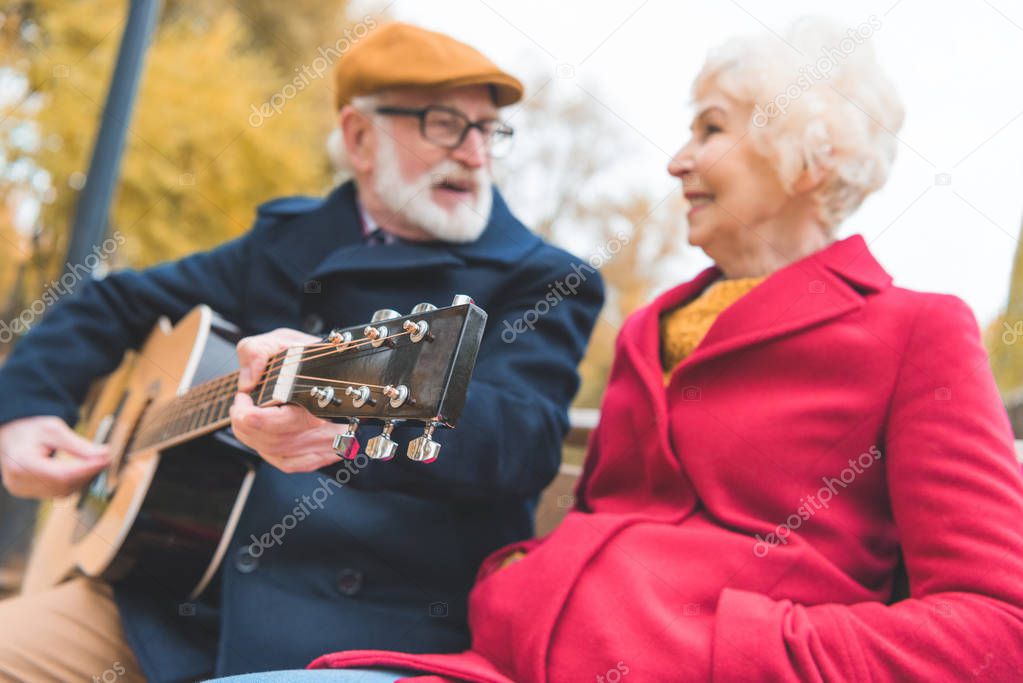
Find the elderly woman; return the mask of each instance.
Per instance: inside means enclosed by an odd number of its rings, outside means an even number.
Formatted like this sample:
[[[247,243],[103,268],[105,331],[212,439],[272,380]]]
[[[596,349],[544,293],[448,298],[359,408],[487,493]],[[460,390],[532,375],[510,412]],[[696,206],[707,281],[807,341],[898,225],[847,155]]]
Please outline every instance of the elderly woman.
[[[470,602],[473,650],[455,656],[352,652],[323,656],[315,667],[387,667],[439,674],[446,679],[495,682],[586,681],[883,681],[1018,680],[1023,667],[1023,487],[1008,423],[970,310],[958,298],[897,288],[859,235],[836,239],[840,224],[888,177],[903,116],[900,102],[861,37],[815,21],[797,23],[781,41],[773,34],[729,43],[711,54],[694,85],[696,109],[691,139],[668,164],[689,201],[689,240],[716,264],[635,313],[621,329],[600,423],[592,439],[574,510],[550,536],[502,549],[483,564]],[[360,680],[354,673],[318,672],[322,680]]]

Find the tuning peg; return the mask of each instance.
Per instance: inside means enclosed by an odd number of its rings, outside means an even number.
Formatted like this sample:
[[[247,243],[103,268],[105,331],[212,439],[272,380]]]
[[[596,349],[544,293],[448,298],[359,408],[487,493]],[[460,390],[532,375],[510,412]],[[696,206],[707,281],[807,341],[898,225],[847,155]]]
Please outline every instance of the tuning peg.
[[[400,313],[392,309],[377,309],[372,316],[370,322],[376,323],[377,322],[382,322],[391,319],[401,317]]]
[[[405,332],[409,333],[409,338],[413,343],[417,343],[423,339],[428,337],[432,341],[433,337],[429,332],[429,325],[426,321],[422,320],[415,322],[409,320],[403,321],[403,328]]]
[[[343,348],[348,346],[353,341],[353,334],[349,331],[342,331],[334,328],[326,337],[327,342]]]
[[[413,343],[417,343],[426,337],[429,341],[433,341],[433,336],[429,331],[430,327],[428,322],[424,320],[414,321],[410,320],[403,321],[403,329],[410,334],[409,338]],[[436,310],[436,307],[428,303],[419,303],[413,309],[411,314],[421,314],[430,312]]]
[[[396,386],[388,385],[383,388],[382,393],[389,398],[389,404],[391,408],[399,408],[405,403],[409,396],[409,390],[407,386],[402,384]]]
[[[455,306],[467,304],[474,304],[474,300],[470,296],[463,294],[456,294],[453,298],[451,306]]]
[[[336,397],[334,388],[322,386],[315,386],[310,389],[310,394],[316,399],[317,403],[320,408],[325,408],[329,405],[342,405],[341,399]]]
[[[348,423],[342,425],[342,431],[335,436],[332,443],[332,448],[339,457],[347,459],[351,459],[348,455],[355,444],[356,434],[360,420],[357,418],[350,418]]]
[[[414,461],[429,463],[435,461],[439,454],[441,448],[440,444],[433,440],[432,437],[437,424],[432,422],[427,424],[422,436],[418,437],[410,442],[407,451],[407,457]]]
[[[368,402],[371,406],[376,406],[376,401],[371,396],[371,391],[368,386],[363,385],[357,388],[349,385],[345,389],[345,393],[352,397],[354,407],[361,408]]]
[[[433,341],[433,336],[429,331],[429,323],[423,320],[416,321],[406,320],[403,324],[403,329],[410,334],[409,338],[413,343],[417,343],[426,337],[429,341]],[[437,307],[430,303],[426,302],[422,302],[415,305],[412,309],[411,315],[419,315],[437,310]]]
[[[368,440],[365,452],[369,458],[380,460],[390,460],[394,456],[398,446],[397,442],[390,438],[394,428],[397,424],[397,420],[387,420],[381,434]]]
[[[380,309],[375,311],[371,319],[371,324],[365,327],[363,333],[366,338],[371,340],[372,346],[376,348],[382,345],[388,336],[388,327],[374,324],[400,317],[400,313],[392,309]],[[393,346],[393,341],[388,344]]]

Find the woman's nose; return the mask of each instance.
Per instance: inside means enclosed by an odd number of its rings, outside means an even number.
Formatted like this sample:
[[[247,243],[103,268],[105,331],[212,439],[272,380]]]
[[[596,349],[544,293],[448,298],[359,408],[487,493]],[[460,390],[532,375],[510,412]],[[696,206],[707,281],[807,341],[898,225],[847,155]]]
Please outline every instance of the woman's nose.
[[[691,156],[686,151],[685,147],[677,152],[670,160],[667,169],[668,173],[673,176],[679,178],[693,170],[693,165]]]

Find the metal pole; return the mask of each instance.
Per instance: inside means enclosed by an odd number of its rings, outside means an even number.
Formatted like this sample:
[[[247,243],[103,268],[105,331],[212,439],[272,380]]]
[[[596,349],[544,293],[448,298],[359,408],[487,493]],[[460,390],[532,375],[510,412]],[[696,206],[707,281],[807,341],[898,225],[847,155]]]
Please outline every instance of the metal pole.
[[[76,208],[66,262],[73,265],[86,264],[85,259],[106,236],[111,198],[116,184],[126,135],[148,46],[160,11],[161,0],[130,0],[128,15],[89,167],[85,185],[80,195]]]
[[[88,171],[87,180],[77,203],[66,263],[86,265],[85,259],[106,235],[110,202],[117,179],[127,129],[146,53],[160,10],[161,0],[131,0],[128,15]],[[30,540],[35,502],[26,500],[14,500],[0,487],[0,567],[12,556],[24,552]]]

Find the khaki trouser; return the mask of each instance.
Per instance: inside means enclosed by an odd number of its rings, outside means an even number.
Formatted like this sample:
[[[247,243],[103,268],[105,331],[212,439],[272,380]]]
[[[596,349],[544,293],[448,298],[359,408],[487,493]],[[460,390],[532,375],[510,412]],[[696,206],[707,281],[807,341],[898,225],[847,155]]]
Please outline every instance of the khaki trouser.
[[[110,587],[106,583],[79,577],[47,591],[0,601],[0,680],[32,683],[56,681],[62,683],[78,681],[108,683],[133,683],[146,681],[125,638]]]

